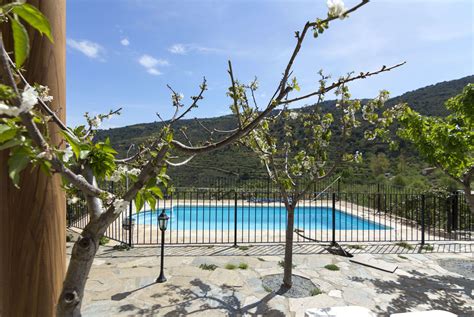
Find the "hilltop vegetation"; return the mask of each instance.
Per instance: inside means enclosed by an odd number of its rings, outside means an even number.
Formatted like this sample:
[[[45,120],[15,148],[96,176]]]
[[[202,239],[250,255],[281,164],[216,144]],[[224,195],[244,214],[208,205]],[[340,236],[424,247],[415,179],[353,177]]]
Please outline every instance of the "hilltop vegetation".
[[[415,188],[421,188],[433,185],[441,187],[455,187],[453,183],[439,172],[435,171],[427,176],[422,175],[422,169],[430,167],[423,163],[414,150],[404,142],[400,142],[400,148],[391,152],[386,144],[376,143],[367,143],[361,134],[353,134],[351,143],[363,153],[365,158],[363,164],[344,166],[340,171],[345,177],[353,182],[361,180]],[[170,174],[178,186],[190,186],[205,183],[205,179],[219,177],[227,177],[237,180],[246,180],[252,178],[266,176],[265,172],[253,152],[237,144],[206,154],[198,156],[186,166],[176,169],[170,168]],[[387,103],[388,107],[401,102],[406,102],[415,110],[424,115],[439,116],[445,116],[449,113],[443,105],[447,99],[461,92],[468,83],[474,82],[474,76],[469,76],[457,80],[447,81],[417,89],[391,99]],[[123,157],[131,143],[140,144],[157,135],[163,125],[160,121],[100,131],[97,138],[104,139],[108,136],[115,147]],[[184,127],[194,145],[209,137],[209,133],[194,119],[176,121],[177,130]],[[199,119],[204,126],[221,130],[229,130],[236,126],[235,118],[229,115],[220,117]],[[336,101],[325,101],[319,106],[322,112],[331,111]],[[308,106],[295,111],[308,111],[314,106]],[[184,138],[177,132],[176,138],[184,142]],[[217,139],[223,136],[215,133],[212,138]]]

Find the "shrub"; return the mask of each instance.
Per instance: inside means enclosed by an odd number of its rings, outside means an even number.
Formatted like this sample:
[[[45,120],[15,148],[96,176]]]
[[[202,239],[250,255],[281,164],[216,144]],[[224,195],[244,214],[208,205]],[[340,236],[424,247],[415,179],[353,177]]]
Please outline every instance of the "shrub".
[[[214,271],[217,267],[218,269],[218,266],[214,264],[207,264],[203,263],[205,264],[200,264],[199,268],[203,270]]]
[[[324,267],[327,269],[333,271],[338,271],[340,270],[338,266],[334,264],[329,264]]]

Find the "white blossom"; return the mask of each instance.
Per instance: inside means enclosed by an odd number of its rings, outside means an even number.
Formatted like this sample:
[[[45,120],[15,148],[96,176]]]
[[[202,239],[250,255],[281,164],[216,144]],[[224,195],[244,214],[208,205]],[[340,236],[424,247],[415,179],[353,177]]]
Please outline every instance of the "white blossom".
[[[20,110],[18,107],[10,106],[0,102],[0,115],[4,115],[12,117],[15,117],[19,115],[20,114]]]
[[[328,0],[327,3],[327,5],[329,10],[328,12],[329,16],[334,17],[340,17],[338,18],[343,19],[346,17],[342,14],[347,11],[347,7],[346,9],[344,2],[341,0]]]
[[[115,213],[120,213],[124,211],[128,208],[129,202],[125,200],[121,199],[115,199],[114,203],[113,201],[114,210],[115,208]]]
[[[180,101],[184,98],[184,95],[181,93],[172,93],[172,100],[173,106],[177,106],[180,105]]]
[[[64,162],[67,162],[72,158],[73,154],[72,148],[69,146],[67,146],[63,152],[63,156],[62,158]]]
[[[29,111],[37,104],[38,98],[38,94],[36,90],[32,87],[31,86],[27,86],[22,93],[22,100],[21,104],[20,109],[21,112],[25,112]]]
[[[140,174],[141,170],[137,168],[133,168],[127,172],[129,173],[127,174],[137,176]]]
[[[75,203],[79,202],[80,199],[76,196],[72,196],[74,197],[68,198],[68,204],[77,204]]]
[[[297,112],[293,111],[289,113],[289,116],[292,120],[296,120],[298,118],[299,114]]]
[[[39,153],[37,156],[38,159],[50,159],[51,155],[47,152],[43,151],[44,152]]]
[[[90,122],[91,126],[94,128],[99,128],[100,125],[102,121],[103,120],[99,117],[101,116],[95,116]]]

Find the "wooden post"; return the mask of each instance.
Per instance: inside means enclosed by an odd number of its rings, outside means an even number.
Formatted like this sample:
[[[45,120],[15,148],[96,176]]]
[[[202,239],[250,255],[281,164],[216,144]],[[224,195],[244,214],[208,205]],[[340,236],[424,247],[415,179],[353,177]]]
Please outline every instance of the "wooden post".
[[[9,180],[7,167],[8,151],[2,151],[0,155],[0,316],[54,316],[58,297],[61,290],[66,268],[65,236],[66,220],[66,208],[65,197],[60,187],[61,180],[59,176],[49,177],[37,168],[28,168],[21,173],[20,189],[16,189]],[[65,84],[65,45],[66,35],[65,23],[66,5],[65,0],[29,0],[28,2],[37,7],[50,21],[55,43],[51,44],[48,39],[29,29],[31,50],[29,58],[25,65],[25,76],[30,83],[37,83],[48,86],[53,97],[52,107],[61,119],[65,120],[66,107]],[[60,139],[57,127],[50,123],[49,127],[52,142],[59,145]],[[11,50],[11,35],[4,24],[2,28],[8,50]]]

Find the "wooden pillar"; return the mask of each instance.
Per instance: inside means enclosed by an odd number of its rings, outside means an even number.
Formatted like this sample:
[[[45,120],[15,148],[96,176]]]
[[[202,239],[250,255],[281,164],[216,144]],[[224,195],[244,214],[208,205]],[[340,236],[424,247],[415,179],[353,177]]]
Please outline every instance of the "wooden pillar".
[[[28,168],[21,173],[20,189],[14,188],[8,177],[7,161],[9,153],[3,150],[0,154],[0,316],[53,316],[57,299],[60,293],[66,269],[66,255],[65,248],[66,208],[65,197],[60,188],[60,178],[57,174],[52,178],[47,176],[37,168]],[[31,83],[38,83],[48,86],[51,90],[50,94],[54,97],[52,107],[61,119],[65,120],[66,91],[65,84],[65,46],[66,34],[65,23],[66,5],[65,0],[30,0],[29,3],[39,8],[50,21],[55,43],[51,44],[47,38],[34,31],[29,30],[31,47],[30,55],[25,65],[27,80]],[[52,142],[59,144],[60,140],[57,126],[49,125]],[[6,42],[7,48],[11,49],[11,43]],[[5,39],[10,35],[6,32]]]

